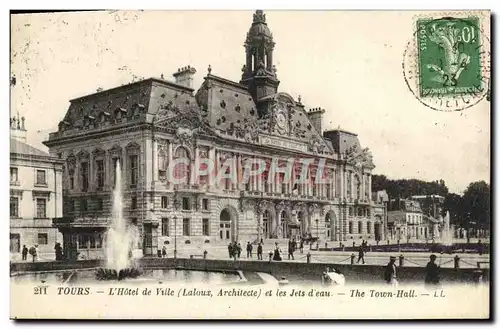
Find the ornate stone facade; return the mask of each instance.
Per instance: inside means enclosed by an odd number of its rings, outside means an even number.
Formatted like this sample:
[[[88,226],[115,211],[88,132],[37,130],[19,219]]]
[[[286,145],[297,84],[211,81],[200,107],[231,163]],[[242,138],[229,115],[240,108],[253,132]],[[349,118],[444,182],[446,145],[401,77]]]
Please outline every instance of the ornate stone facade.
[[[246,63],[240,83],[215,76],[211,67],[197,92],[183,82],[191,80],[184,74],[194,74],[195,69],[176,72],[176,82],[151,78],[73,100],[57,132],[51,134],[46,144],[52,153],[57,153],[68,162],[64,176],[65,224],[58,225],[62,233],[73,236],[86,229],[104,233],[109,222],[116,164],[119,159],[124,180],[125,214],[131,225],[136,225],[141,237],[138,246],[146,254],[153,254],[165,243],[221,243],[227,244],[228,240],[255,241],[262,239],[285,239],[307,235],[317,236],[323,241],[344,241],[350,239],[372,239],[376,236],[365,228],[374,220],[371,209],[378,206],[371,201],[371,172],[374,167],[369,151],[361,148],[356,135],[339,130],[321,131],[322,110],[309,114],[300,100],[277,90],[279,83],[273,61],[274,42],[263,13],[257,10],[245,43]],[[293,165],[289,179],[284,182],[284,174],[274,172],[274,165]],[[263,172],[246,177],[246,170],[254,170],[250,161],[263,163]],[[348,230],[348,220],[354,221],[364,228],[356,232]],[[227,163],[232,165],[231,177],[218,175]],[[186,161],[180,168],[172,165],[181,159]],[[289,159],[309,159],[308,166],[302,162]],[[178,175],[184,179],[172,181],[169,177]]]

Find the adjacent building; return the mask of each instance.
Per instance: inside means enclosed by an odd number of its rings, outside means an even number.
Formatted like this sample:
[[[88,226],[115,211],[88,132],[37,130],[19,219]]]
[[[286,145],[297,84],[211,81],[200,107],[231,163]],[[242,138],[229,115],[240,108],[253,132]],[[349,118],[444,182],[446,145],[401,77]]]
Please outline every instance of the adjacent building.
[[[41,259],[47,258],[53,260],[55,242],[62,242],[62,236],[57,229],[52,226],[53,219],[62,217],[62,177],[64,161],[54,157],[45,152],[27,144],[26,133],[24,118],[17,116],[10,119],[10,130],[11,134],[10,143],[10,249],[11,259],[16,260],[21,259],[23,245],[29,248],[37,244]]]
[[[404,242],[419,240],[426,240],[431,237],[430,233],[429,222],[424,216],[420,205],[418,201],[403,199],[391,199],[388,205],[388,218],[387,222],[388,230],[388,238],[397,240]]]
[[[424,219],[426,220],[428,225],[430,234],[429,238],[435,240],[440,239],[445,225],[443,215],[443,206],[445,199],[445,197],[438,195],[416,195],[411,197],[412,200],[418,201],[421,207]]]
[[[64,249],[69,258],[78,253],[97,258],[104,245],[106,231],[110,224],[113,190],[115,186],[117,162],[120,164],[124,199],[124,214],[129,224],[135,226],[141,238],[137,246],[148,256],[165,244],[205,244],[283,239],[308,235],[319,237],[323,241],[383,238],[384,217],[375,215],[385,206],[371,198],[371,177],[374,166],[370,150],[361,147],[357,134],[339,129],[324,131],[322,120],[325,110],[317,107],[309,108],[298,99],[278,89],[280,83],[273,59],[275,43],[263,12],[257,10],[246,37],[241,81],[232,81],[214,74],[210,66],[198,91],[193,86],[194,67],[188,66],[180,69],[174,74],[175,82],[162,78],[151,78],[99,92],[71,100],[67,113],[45,143],[53,154],[63,159],[65,164],[63,179],[64,203],[63,218],[55,220],[54,224],[64,236]],[[290,177],[278,169],[290,165]],[[254,175],[245,175],[249,171],[259,172]]]

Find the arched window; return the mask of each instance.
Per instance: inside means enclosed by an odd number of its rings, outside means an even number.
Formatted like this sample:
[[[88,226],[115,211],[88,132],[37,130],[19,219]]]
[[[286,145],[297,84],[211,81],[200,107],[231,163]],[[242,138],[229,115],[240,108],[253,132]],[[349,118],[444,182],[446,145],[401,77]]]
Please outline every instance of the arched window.
[[[190,170],[191,160],[188,152],[186,148],[182,147],[178,147],[175,152],[174,157],[177,161],[174,168],[174,178],[177,180],[182,180],[185,184],[189,184],[190,180]],[[178,161],[182,159],[182,162]]]
[[[269,237],[270,229],[270,217],[268,209],[263,212],[262,219],[263,231],[263,235],[266,239],[267,238]]]
[[[280,220],[282,233],[282,237],[285,238],[289,238],[288,225],[288,216],[286,212],[286,211],[283,210],[281,213]]]
[[[168,156],[164,149],[160,149],[158,153],[158,173],[159,179],[163,180],[166,179],[166,173],[168,165]]]

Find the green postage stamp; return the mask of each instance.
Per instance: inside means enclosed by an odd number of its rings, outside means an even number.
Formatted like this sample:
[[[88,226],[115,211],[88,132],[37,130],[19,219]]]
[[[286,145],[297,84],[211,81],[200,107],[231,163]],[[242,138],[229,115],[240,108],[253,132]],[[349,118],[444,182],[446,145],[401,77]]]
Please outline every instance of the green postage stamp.
[[[417,36],[420,97],[424,97],[437,95],[466,94],[483,91],[480,54],[481,50],[480,44],[481,31],[478,27],[479,23],[478,17],[457,18],[449,17],[438,19],[418,19],[417,24]]]

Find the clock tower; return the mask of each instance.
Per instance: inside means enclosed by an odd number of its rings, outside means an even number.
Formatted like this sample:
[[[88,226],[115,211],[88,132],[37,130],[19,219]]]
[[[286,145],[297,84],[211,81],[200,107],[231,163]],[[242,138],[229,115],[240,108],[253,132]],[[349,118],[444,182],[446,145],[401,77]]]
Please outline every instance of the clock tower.
[[[259,109],[260,116],[267,111],[268,107],[266,100],[267,97],[276,94],[278,88],[279,82],[276,75],[276,69],[273,63],[273,51],[275,45],[272,34],[266,22],[266,17],[262,10],[257,10],[253,17],[253,22],[247,35],[245,43],[246,63],[242,69],[242,80],[239,82],[247,87]]]

